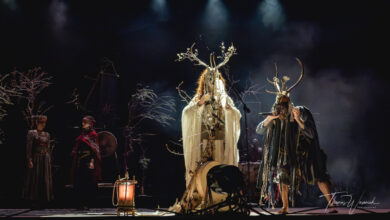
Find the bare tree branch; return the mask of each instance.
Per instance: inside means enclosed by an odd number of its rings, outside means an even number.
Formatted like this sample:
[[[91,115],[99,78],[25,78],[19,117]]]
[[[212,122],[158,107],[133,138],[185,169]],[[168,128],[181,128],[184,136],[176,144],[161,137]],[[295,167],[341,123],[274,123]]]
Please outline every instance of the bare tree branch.
[[[192,99],[188,94],[187,92],[181,89],[181,85],[185,82],[181,81],[183,82],[180,82],[178,86],[176,88],[180,97],[182,98],[182,101],[186,102],[188,104],[191,100]]]
[[[3,108],[7,105],[13,105],[13,103],[11,99],[12,97],[20,95],[16,88],[10,86],[9,83],[8,78],[10,75],[8,74],[6,74],[3,76],[0,75],[0,120],[1,120],[7,115],[7,111]]]
[[[41,67],[36,67],[32,69],[29,69],[26,73],[15,70],[10,74],[13,78],[11,83],[12,87],[19,93],[15,96],[26,101],[26,105],[23,111],[24,116],[29,128],[32,129],[33,125],[33,116],[39,114],[43,114],[53,107],[52,106],[44,107],[44,103],[38,102],[37,98],[44,89],[51,85],[52,77],[48,75],[48,73],[41,71]]]
[[[171,121],[176,120],[171,115],[171,113],[176,111],[176,106],[173,97],[167,96],[163,96],[159,97],[153,90],[147,87],[142,87],[142,85],[138,85],[136,92],[132,95],[130,101],[128,105],[129,113],[129,120],[128,124],[137,127],[141,121],[145,119],[149,119],[159,123],[164,126],[169,126]]]
[[[252,80],[250,76],[249,78],[245,83],[245,87],[243,91],[239,92],[239,94],[244,102],[247,101],[250,96],[255,97],[263,92],[265,85],[255,84],[253,84],[254,80]],[[239,100],[239,97],[237,97],[237,94],[232,92],[233,87],[238,84],[241,80],[235,80],[232,75],[231,73],[230,75],[229,69],[226,65],[224,68],[225,78],[228,83],[227,84],[227,89],[228,93],[233,99],[237,108],[241,108],[242,104]]]

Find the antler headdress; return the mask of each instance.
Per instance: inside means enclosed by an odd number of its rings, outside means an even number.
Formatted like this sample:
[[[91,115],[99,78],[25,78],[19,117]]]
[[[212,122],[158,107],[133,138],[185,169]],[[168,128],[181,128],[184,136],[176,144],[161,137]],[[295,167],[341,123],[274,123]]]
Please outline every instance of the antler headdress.
[[[275,62],[275,76],[272,81],[267,78],[267,81],[275,87],[276,91],[272,91],[266,90],[266,92],[277,95],[277,99],[279,99],[283,97],[289,97],[291,91],[302,81],[304,74],[304,70],[303,65],[299,58],[296,58],[301,70],[300,72],[300,76],[297,82],[290,87],[288,88],[286,84],[290,79],[288,76],[283,76],[281,80],[278,77],[279,74],[277,65]]]
[[[219,105],[225,106],[227,101],[230,106],[235,106],[226,97],[226,92],[223,84],[220,79],[221,75],[218,69],[225,65],[236,52],[236,48],[231,44],[227,51],[223,41],[220,46],[222,54],[216,58],[222,59],[222,61],[217,65],[215,61],[215,57],[214,53],[210,53],[210,65],[208,65],[204,62],[198,58],[198,51],[196,48],[194,51],[195,42],[189,49],[188,47],[186,53],[178,53],[176,61],[182,61],[188,59],[196,65],[201,65],[206,67],[207,71],[204,76],[203,87],[203,94],[210,93],[211,97],[209,104],[205,108],[206,113],[207,117],[204,119],[209,131],[209,136],[214,136],[213,132],[215,128],[224,123],[223,118],[220,113],[222,112]],[[214,120],[206,120],[206,118],[210,118],[210,117]]]
[[[210,66],[198,58],[198,54],[199,54],[197,49],[193,49],[196,43],[193,43],[191,47],[186,49],[188,50],[184,53],[177,53],[178,58],[174,61],[182,61],[186,59],[190,60],[192,62],[196,65],[200,65],[206,67],[207,71],[204,82],[205,93],[211,92],[213,94],[215,89],[216,89],[221,90],[224,94],[224,90],[219,83],[220,73],[218,69],[227,64],[231,57],[236,54],[236,48],[232,45],[227,49],[222,41],[220,48],[221,48],[221,56],[216,57],[223,60],[217,65],[215,61],[215,57],[214,53],[210,53]],[[214,89],[213,91],[208,91],[208,85],[213,85]]]
[[[235,48],[232,43],[231,45],[226,52],[226,48],[223,42],[222,41],[220,48],[221,48],[222,56],[216,58],[223,58],[223,61],[217,65],[216,66],[214,53],[210,53],[210,65],[208,65],[204,62],[198,58],[198,51],[196,48],[194,53],[193,49],[196,43],[193,43],[191,47],[186,49],[188,50],[184,53],[177,53],[178,59],[174,60],[177,61],[182,61],[186,59],[188,59],[196,65],[201,65],[207,68],[210,72],[214,72],[226,64],[229,60],[231,56],[236,54],[236,48]]]

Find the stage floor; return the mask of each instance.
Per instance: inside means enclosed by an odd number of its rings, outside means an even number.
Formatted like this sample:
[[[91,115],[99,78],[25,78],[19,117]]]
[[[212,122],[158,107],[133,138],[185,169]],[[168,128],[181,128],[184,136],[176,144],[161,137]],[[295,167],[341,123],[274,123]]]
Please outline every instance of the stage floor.
[[[44,209],[40,210],[22,209],[0,209],[0,217],[13,218],[69,218],[92,217],[99,218],[116,217],[116,208],[91,208],[90,210],[84,211],[73,209]],[[306,207],[304,208],[290,208],[290,213],[286,216],[323,216],[346,215],[374,214],[389,215],[390,213],[390,209],[364,209],[336,208],[337,213],[328,213],[325,208],[317,209],[314,207]],[[172,213],[162,211],[158,211],[150,209],[138,208],[136,211],[136,217],[177,217]],[[277,214],[280,208],[261,210],[263,209],[255,207],[250,216],[268,215]],[[165,210],[167,208],[161,208]]]

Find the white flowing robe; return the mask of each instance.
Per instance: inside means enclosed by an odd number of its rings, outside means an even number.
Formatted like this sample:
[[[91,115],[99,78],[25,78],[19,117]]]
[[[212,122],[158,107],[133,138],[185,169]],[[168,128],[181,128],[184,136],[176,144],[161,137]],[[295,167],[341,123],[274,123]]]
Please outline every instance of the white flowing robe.
[[[214,160],[223,163],[221,164],[226,164],[238,166],[239,158],[239,154],[237,146],[240,134],[240,123],[241,113],[234,105],[233,100],[226,94],[221,80],[218,80],[215,89],[214,94],[221,93],[221,103],[224,113],[224,118],[225,140],[215,140],[216,149],[213,150],[213,156]],[[194,97],[189,104],[182,110],[182,127],[183,149],[185,166],[186,170],[185,175],[187,187],[191,179],[190,171],[194,172],[197,166],[197,162],[200,162],[201,158],[201,149],[204,149],[207,145],[207,140],[203,140],[203,148],[201,145],[201,128],[202,122],[201,117],[204,109],[204,105],[200,106],[197,105],[197,102]],[[227,102],[230,106],[230,110],[225,108]]]

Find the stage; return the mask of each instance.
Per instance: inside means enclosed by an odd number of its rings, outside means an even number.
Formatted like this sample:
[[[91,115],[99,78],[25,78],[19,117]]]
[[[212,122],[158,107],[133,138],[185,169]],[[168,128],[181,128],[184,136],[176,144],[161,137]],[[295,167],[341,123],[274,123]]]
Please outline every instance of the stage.
[[[382,54],[389,43],[390,36],[386,30],[390,16],[390,1],[358,1],[216,0],[70,1],[60,0],[34,1],[1,0],[0,5],[0,55],[2,59],[0,69],[0,218],[117,218],[116,207],[136,207],[135,217],[189,218],[169,211],[169,207],[205,214],[222,207],[248,214],[239,218],[278,215],[281,206],[290,207],[288,216],[341,216],[345,217],[389,215],[390,211],[389,140],[388,60]],[[337,213],[329,213],[325,204],[338,205]],[[275,209],[259,207],[259,203],[275,205]]]
[[[0,217],[17,218],[79,218],[83,217],[104,218],[117,217],[115,208],[91,208],[90,210],[84,211],[73,209],[44,209],[40,210],[22,209],[0,209]],[[358,209],[342,207],[343,208],[336,208],[337,213],[328,213],[329,210],[323,208],[309,207],[305,207],[301,208],[290,208],[290,213],[285,216],[331,216],[329,217],[340,216],[345,217],[350,216],[363,215],[367,217],[371,216],[386,215],[390,215],[390,209]],[[165,211],[168,208],[161,208],[160,210],[156,210],[143,208],[137,208],[136,211],[135,217],[182,217],[187,217],[189,216],[178,215]],[[262,210],[261,208],[255,207],[251,212],[249,217],[269,216],[278,215],[279,208]],[[196,217],[202,217],[201,215]]]

